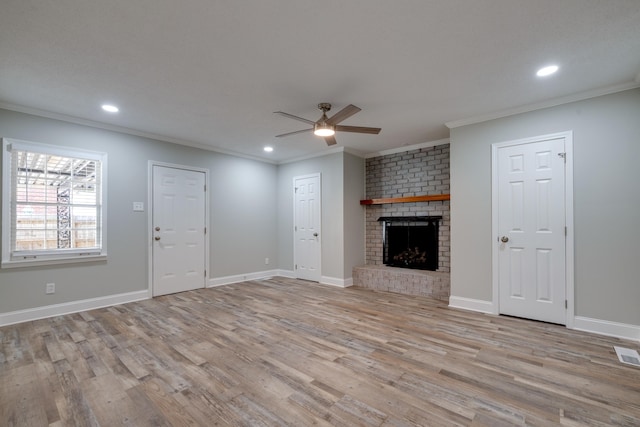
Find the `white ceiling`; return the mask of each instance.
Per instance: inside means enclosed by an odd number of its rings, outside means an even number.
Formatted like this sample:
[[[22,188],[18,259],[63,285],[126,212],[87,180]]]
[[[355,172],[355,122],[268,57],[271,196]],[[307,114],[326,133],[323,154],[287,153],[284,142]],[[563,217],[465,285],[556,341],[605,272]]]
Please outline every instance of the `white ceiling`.
[[[306,128],[305,124],[272,113],[279,110],[316,121],[319,117],[318,102],[333,103],[332,114],[351,103],[363,109],[342,124],[383,128],[379,135],[337,133],[338,146],[365,154],[449,137],[445,123],[483,116],[583,93],[599,93],[640,85],[640,0],[240,0],[227,1],[205,0],[2,0],[0,7],[0,106],[47,115],[94,121],[177,142],[278,162],[329,151],[323,140],[310,133],[277,139],[274,135]],[[535,77],[536,68],[555,62],[562,68],[555,76],[544,79]],[[105,102],[116,103],[122,111],[111,116],[98,108]],[[262,151],[266,144],[276,149],[270,155]]]

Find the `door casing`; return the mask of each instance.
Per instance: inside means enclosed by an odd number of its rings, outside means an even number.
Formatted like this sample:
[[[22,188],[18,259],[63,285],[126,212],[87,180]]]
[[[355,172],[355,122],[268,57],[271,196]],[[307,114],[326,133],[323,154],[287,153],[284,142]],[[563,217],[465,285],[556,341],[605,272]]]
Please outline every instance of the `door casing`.
[[[491,235],[492,255],[492,300],[493,314],[500,314],[499,259],[499,247],[497,240],[499,231],[498,164],[498,152],[500,148],[551,139],[564,138],[565,144],[565,218],[566,230],[565,253],[565,293],[567,302],[566,319],[566,328],[573,328],[574,324],[575,310],[574,267],[574,230],[573,207],[573,134],[571,130],[555,133],[496,143],[491,145],[492,165],[492,231]]]
[[[209,169],[170,163],[148,160],[148,173],[147,208],[147,230],[148,278],[148,293],[149,297],[153,297],[153,244],[154,240],[153,227],[153,172],[154,166],[160,166],[187,170],[191,171],[204,173],[207,190],[205,193],[205,222],[207,229],[204,242],[205,258],[205,287],[207,287],[210,274],[210,229],[209,210],[210,212],[209,183]]]

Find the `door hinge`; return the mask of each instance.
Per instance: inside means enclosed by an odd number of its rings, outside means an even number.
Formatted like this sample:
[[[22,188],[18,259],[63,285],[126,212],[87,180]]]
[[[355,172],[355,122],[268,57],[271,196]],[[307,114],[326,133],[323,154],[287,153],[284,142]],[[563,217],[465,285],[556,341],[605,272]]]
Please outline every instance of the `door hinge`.
[[[563,153],[558,153],[558,156],[562,158],[566,164],[566,152],[561,152]]]
[[[568,300],[565,299],[565,309],[569,308],[568,307]]]
[[[566,226],[564,228],[564,233],[566,237],[568,234],[568,230]]]
[[[204,188],[205,193],[207,191],[207,187],[205,183]]]
[[[297,226],[294,226],[294,231],[297,231]]]
[[[207,274],[206,270],[204,270],[204,276],[206,279]]]
[[[207,227],[204,227],[204,233],[206,236],[207,232]]]
[[[295,268],[293,269],[297,270],[298,268],[297,264],[295,264]]]

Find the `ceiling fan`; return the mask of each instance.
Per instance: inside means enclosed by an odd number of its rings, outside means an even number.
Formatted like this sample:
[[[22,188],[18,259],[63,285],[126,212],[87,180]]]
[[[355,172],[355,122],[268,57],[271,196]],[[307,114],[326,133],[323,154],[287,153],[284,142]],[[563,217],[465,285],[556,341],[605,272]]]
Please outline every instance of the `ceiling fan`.
[[[329,146],[337,144],[334,136],[336,131],[372,134],[379,134],[381,128],[354,126],[347,126],[338,124],[362,110],[358,107],[350,104],[331,117],[327,117],[326,113],[331,110],[331,103],[321,103],[317,106],[323,113],[320,119],[313,121],[287,113],[280,111],[273,112],[296,120],[301,121],[313,126],[312,128],[276,135],[276,137],[283,137],[306,132],[312,131],[315,135],[323,137]]]

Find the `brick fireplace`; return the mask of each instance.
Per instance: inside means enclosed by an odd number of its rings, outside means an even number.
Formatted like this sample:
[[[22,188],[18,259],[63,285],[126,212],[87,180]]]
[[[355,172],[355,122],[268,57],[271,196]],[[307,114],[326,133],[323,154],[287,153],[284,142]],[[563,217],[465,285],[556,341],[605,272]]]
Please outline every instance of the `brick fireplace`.
[[[372,289],[417,295],[424,295],[448,300],[450,288],[449,274],[450,270],[450,213],[448,200],[374,204],[366,206],[366,265],[355,268],[353,273],[354,285]],[[449,194],[449,143],[370,158],[366,160],[366,199],[404,198],[416,196]],[[439,217],[437,267],[434,271],[428,271],[384,266],[383,261],[383,222],[378,219],[387,217]]]

